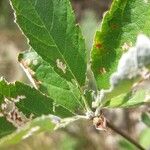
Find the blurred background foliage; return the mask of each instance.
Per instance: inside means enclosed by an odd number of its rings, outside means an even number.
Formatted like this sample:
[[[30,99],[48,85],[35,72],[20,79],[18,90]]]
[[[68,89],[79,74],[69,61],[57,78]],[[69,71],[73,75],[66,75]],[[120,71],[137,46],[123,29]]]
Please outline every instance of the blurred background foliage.
[[[29,138],[16,145],[9,147],[3,148],[3,150],[86,150],[136,150],[134,146],[124,139],[116,134],[112,131],[108,129],[108,132],[102,131],[96,131],[92,124],[93,123],[78,121],[70,125],[66,128],[55,132],[51,134],[47,133],[43,133]],[[28,49],[25,38],[19,30],[17,26],[14,22],[13,12],[9,4],[9,0],[0,0],[0,76],[4,76],[8,81],[12,82],[16,80],[21,80],[29,83],[25,75],[17,62],[17,56],[19,52]],[[85,38],[86,46],[89,52],[87,56],[90,56],[90,50],[92,45],[94,34],[96,30],[99,26],[104,12],[108,9],[111,3],[111,0],[71,0],[72,4],[76,14],[77,22],[79,22]],[[147,106],[143,106],[135,109],[129,109],[123,110],[119,109],[113,110],[106,110],[105,114],[109,120],[119,128],[141,143],[145,148],[150,148],[150,144],[149,140],[150,134],[150,127],[145,125],[141,120],[141,114],[144,112],[150,112],[149,107]]]

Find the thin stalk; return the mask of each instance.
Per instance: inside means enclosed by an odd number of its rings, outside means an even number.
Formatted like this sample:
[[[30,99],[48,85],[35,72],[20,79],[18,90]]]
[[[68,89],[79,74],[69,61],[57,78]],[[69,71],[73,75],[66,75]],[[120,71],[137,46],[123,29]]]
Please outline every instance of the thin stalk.
[[[108,121],[107,122],[107,126],[115,132],[123,137],[131,143],[140,150],[145,150],[145,148],[144,148],[137,142],[128,135],[122,131],[120,130],[118,130],[120,129],[116,127]]]

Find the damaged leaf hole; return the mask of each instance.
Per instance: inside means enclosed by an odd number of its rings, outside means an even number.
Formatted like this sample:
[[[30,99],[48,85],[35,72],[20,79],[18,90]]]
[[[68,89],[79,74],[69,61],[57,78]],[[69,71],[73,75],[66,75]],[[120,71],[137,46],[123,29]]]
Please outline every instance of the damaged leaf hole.
[[[61,69],[64,74],[66,73],[66,67],[67,69],[66,64],[64,64],[64,63],[59,60],[61,59],[57,59],[56,62],[58,68]]]
[[[28,61],[27,62],[22,60],[21,62],[20,60],[20,65],[22,69],[23,69],[29,80],[31,82],[35,89],[39,89],[39,84],[41,84],[41,82],[36,80],[34,77],[35,76],[35,72],[31,69],[30,68],[29,66],[28,68],[29,64],[27,63]],[[38,63],[36,61],[35,59],[35,63]]]
[[[4,98],[4,101],[1,106],[1,109],[2,113],[1,111],[2,116],[5,116],[7,120],[11,123],[16,127],[18,128],[23,126],[32,119],[33,115],[30,116],[30,118],[28,118],[20,111],[19,110],[16,106],[16,103],[25,98],[27,97],[24,96],[18,96],[14,99],[15,98],[11,98],[10,101],[8,98]]]
[[[129,48],[131,48],[133,46],[132,42],[126,43],[126,42],[121,46],[123,47],[121,47],[123,52],[127,52]]]

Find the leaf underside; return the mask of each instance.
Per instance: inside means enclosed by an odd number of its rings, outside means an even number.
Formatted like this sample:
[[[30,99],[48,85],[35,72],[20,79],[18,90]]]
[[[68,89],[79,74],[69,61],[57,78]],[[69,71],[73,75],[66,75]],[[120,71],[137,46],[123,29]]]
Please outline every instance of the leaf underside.
[[[143,113],[142,116],[142,120],[145,124],[146,125],[150,128],[150,113]]]
[[[150,90],[138,90],[140,91],[136,91],[135,93],[130,92],[132,93],[129,92],[127,95],[127,93],[123,93],[113,98],[112,98],[102,105],[102,107],[113,108],[130,108],[139,106],[145,104],[150,104],[150,99],[148,98],[150,94]]]

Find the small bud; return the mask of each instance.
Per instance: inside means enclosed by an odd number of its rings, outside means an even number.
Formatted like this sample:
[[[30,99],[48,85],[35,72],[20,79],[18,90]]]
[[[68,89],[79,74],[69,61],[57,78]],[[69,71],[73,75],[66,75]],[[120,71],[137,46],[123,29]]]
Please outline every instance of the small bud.
[[[93,118],[93,124],[97,130],[105,130],[106,132],[106,119],[102,113],[100,116],[96,117]]]

